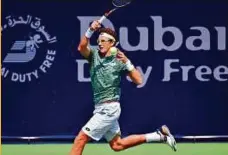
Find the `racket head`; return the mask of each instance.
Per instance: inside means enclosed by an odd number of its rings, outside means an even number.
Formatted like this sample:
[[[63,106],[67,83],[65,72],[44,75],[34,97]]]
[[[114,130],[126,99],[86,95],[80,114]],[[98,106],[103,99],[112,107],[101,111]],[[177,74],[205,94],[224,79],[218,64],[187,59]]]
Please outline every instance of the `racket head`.
[[[116,7],[123,7],[131,3],[132,0],[112,0],[112,4]]]

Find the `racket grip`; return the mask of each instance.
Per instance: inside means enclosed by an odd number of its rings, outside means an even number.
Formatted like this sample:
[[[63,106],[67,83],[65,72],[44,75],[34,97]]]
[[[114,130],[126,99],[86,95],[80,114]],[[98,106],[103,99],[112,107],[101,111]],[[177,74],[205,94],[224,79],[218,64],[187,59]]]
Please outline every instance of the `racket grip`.
[[[106,18],[106,16],[104,14],[98,21],[100,22],[98,23],[102,23]]]

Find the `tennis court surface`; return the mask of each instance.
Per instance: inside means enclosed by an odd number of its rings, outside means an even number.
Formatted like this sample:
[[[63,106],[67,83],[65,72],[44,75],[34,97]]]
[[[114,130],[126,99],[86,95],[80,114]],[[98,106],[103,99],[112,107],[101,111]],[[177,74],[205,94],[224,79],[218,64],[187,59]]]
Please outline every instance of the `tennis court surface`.
[[[228,143],[179,143],[178,146],[178,150],[177,152],[173,152],[169,147],[164,144],[159,144],[155,143],[145,144],[129,149],[125,150],[121,152],[115,152],[111,150],[108,144],[96,144],[92,143],[86,145],[83,155],[228,155]],[[71,148],[71,144],[6,144],[2,145],[2,155],[68,155]]]

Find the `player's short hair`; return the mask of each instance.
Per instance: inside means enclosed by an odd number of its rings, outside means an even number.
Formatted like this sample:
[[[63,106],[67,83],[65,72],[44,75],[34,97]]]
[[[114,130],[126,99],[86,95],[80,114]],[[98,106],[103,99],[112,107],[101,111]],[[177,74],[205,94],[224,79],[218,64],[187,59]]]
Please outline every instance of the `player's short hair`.
[[[116,32],[110,28],[101,28],[100,30],[99,28],[99,33],[106,33],[114,37],[116,41],[118,40]]]

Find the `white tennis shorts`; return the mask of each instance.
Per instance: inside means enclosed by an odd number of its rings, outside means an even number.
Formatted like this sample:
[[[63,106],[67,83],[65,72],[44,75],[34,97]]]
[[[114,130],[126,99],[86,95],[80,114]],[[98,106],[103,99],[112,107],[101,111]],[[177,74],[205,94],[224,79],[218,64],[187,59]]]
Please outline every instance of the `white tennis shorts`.
[[[120,136],[120,129],[118,121],[121,112],[120,103],[118,102],[112,102],[110,103],[105,103],[97,105],[95,105],[95,109],[93,113],[94,114],[93,116],[82,129],[85,134],[86,134],[93,139],[97,141],[99,141],[103,136],[108,142],[110,141],[117,135],[119,134]]]

